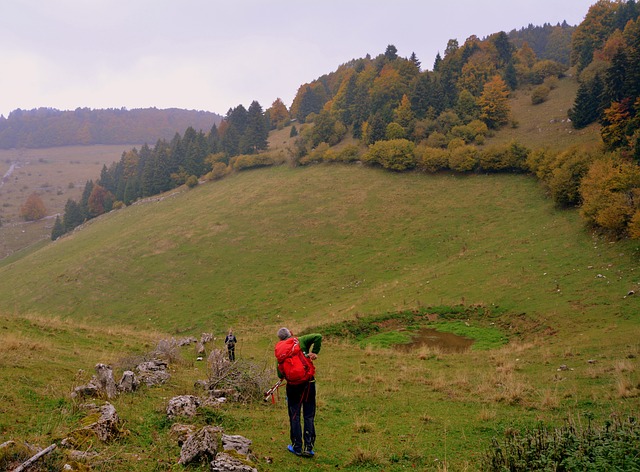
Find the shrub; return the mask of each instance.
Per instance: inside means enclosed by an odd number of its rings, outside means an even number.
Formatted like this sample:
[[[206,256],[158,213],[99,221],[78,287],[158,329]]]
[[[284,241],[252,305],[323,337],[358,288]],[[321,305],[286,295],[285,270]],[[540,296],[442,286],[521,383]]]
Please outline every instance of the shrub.
[[[360,157],[360,150],[359,146],[351,144],[346,146],[339,151],[335,155],[335,161],[340,162],[348,163],[358,161]]]
[[[417,167],[421,170],[432,173],[448,169],[449,161],[449,153],[447,150],[425,146],[422,146],[416,149],[417,163]]]
[[[386,128],[385,135],[387,140],[402,139],[406,138],[406,132],[404,128],[400,124],[393,122],[388,124]]]
[[[496,438],[482,460],[482,470],[491,471],[504,471],[521,472],[533,470],[560,470],[568,472],[594,470],[638,470],[640,466],[640,457],[637,453],[637,446],[640,439],[640,427],[635,418],[621,419],[613,415],[613,420],[607,421],[601,426],[593,426],[590,420],[586,427],[569,420],[565,426],[558,428],[550,428],[541,424],[535,428],[507,435],[502,444]]]
[[[256,155],[241,155],[233,157],[230,162],[230,166],[235,170],[239,171],[248,169],[269,166],[275,165],[271,156],[264,154],[258,154]]]
[[[448,144],[449,140],[445,135],[441,133],[436,131],[436,132],[431,133],[428,137],[426,141],[427,146],[434,148],[446,148]]]
[[[210,180],[218,180],[226,176],[231,170],[224,162],[214,162],[211,171],[207,176]]]
[[[496,147],[496,146],[483,150],[479,155],[479,165],[482,170],[488,172],[517,172],[527,170],[526,159],[529,153],[528,149],[515,142],[511,142],[508,146]]]
[[[363,162],[370,164],[375,164],[380,165],[386,169],[400,171],[411,169],[416,166],[416,159],[414,153],[415,146],[412,142],[405,139],[395,139],[397,140],[379,141],[369,146],[369,150],[363,157]]]
[[[579,191],[583,201],[581,213],[588,223],[606,230],[615,236],[621,237],[627,235],[630,229],[628,225],[636,225],[635,220],[640,198],[640,167],[633,162],[615,156],[607,158],[595,160],[590,166],[580,185]]]
[[[550,60],[541,60],[535,64],[532,68],[532,73],[534,77],[535,83],[541,83],[548,77],[554,76],[557,77],[562,77],[567,67],[558,62]]]
[[[193,188],[197,186],[198,184],[198,178],[194,175],[192,175],[188,177],[185,183],[188,188]]]
[[[559,155],[556,164],[546,182],[548,188],[552,198],[557,205],[564,206],[578,205],[581,201],[580,192],[579,190],[582,179],[587,172],[592,159],[591,155],[581,152],[564,152]]]
[[[457,172],[468,172],[473,170],[477,164],[477,149],[473,146],[464,145],[456,147],[450,151],[449,158],[449,168]]]
[[[550,88],[546,85],[543,84],[536,87],[533,91],[531,95],[531,101],[532,105],[540,104],[547,100],[550,92]]]
[[[300,159],[300,164],[305,165],[322,162],[327,157],[331,160],[331,154],[329,151],[329,143],[321,142],[310,152],[305,156]]]

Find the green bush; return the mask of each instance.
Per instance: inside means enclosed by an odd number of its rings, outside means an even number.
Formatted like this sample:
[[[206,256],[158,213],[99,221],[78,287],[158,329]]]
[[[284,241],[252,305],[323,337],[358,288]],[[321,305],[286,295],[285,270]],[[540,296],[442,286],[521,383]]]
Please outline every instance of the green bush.
[[[188,177],[185,183],[188,186],[186,187],[192,188],[196,187],[198,184],[198,178],[194,175],[192,175]]]
[[[395,139],[397,140],[379,141],[369,146],[369,150],[363,157],[363,162],[370,164],[376,164],[381,166],[386,169],[400,171],[411,169],[416,166],[416,159],[414,153],[415,146],[412,142],[405,139]]]
[[[449,152],[444,149],[436,148],[425,146],[421,146],[416,149],[417,163],[417,167],[421,170],[432,173],[437,172],[441,170],[445,170],[449,168]]]
[[[483,150],[479,155],[479,167],[486,172],[519,172],[527,169],[527,157],[530,150],[514,142],[506,146],[494,146]]]
[[[274,161],[269,155],[263,154],[258,154],[254,155],[242,155],[236,156],[230,160],[230,165],[233,169],[238,171],[243,170],[254,168],[270,166],[274,165]]]
[[[638,444],[640,444],[640,428],[636,419],[631,417],[623,419],[614,416],[612,421],[607,421],[601,426],[594,427],[589,418],[586,426],[570,420],[565,426],[558,428],[550,428],[543,425],[521,432],[510,432],[502,443],[494,439],[489,450],[483,458],[481,469],[487,471],[508,471],[512,472],[537,471],[559,471],[574,472],[607,470],[612,471],[640,471],[640,455],[638,455]]]
[[[468,172],[474,170],[477,164],[477,149],[473,146],[464,145],[453,148],[450,152],[449,157],[449,168],[457,172]]]
[[[426,141],[427,146],[434,148],[446,148],[448,144],[449,140],[445,135],[441,133],[436,131],[436,132],[431,133],[428,137]]]
[[[532,105],[540,104],[547,100],[550,92],[550,88],[546,85],[543,84],[536,87],[533,91],[531,95],[531,101]]]

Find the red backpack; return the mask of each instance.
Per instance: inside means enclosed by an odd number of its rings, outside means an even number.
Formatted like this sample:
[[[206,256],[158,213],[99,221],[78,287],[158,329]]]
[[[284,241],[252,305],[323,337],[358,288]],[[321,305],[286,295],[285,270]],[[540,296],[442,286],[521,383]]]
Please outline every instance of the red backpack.
[[[297,338],[291,337],[287,339],[279,342],[275,345],[275,355],[278,362],[278,367],[280,371],[284,376],[288,384],[295,385],[299,385],[312,379],[315,373],[315,368],[311,360],[306,357],[300,348],[299,341]]]

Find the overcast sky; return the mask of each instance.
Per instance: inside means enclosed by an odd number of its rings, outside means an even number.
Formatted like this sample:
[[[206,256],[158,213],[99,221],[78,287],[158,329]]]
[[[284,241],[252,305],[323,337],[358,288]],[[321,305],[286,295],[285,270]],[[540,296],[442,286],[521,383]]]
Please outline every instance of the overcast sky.
[[[299,86],[332,71],[351,59],[383,53],[389,44],[395,45],[400,56],[407,57],[414,51],[425,69],[431,69],[436,54],[444,50],[449,39],[456,38],[461,44],[471,35],[483,37],[502,30],[506,32],[529,25],[555,24],[564,20],[573,25],[581,22],[594,0],[296,0],[0,0],[0,114],[7,116],[11,110],[49,107],[67,110],[79,107],[100,108],[181,108],[212,111],[224,115],[229,108],[241,104],[247,107],[256,99],[266,110],[278,96],[289,107]]]

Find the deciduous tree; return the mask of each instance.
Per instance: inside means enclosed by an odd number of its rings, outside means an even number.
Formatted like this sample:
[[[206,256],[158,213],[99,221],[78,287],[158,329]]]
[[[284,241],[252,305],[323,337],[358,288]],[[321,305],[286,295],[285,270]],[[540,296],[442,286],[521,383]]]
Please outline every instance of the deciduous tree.
[[[24,218],[27,221],[35,221],[41,219],[45,216],[47,212],[44,203],[41,198],[36,192],[30,194],[20,209],[20,216]]]
[[[508,102],[509,91],[504,81],[501,77],[496,75],[488,82],[484,86],[483,91],[478,101],[481,112],[480,118],[486,123],[489,128],[496,129],[508,122],[510,114],[510,108]]]

